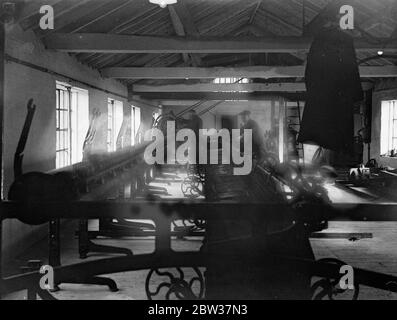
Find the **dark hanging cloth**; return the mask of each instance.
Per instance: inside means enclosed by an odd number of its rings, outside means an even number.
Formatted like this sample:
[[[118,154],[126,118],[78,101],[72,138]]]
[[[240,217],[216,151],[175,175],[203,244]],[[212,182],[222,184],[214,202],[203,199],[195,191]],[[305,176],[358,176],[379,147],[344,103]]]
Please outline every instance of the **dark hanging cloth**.
[[[241,127],[241,134],[243,134],[245,129],[252,130],[252,151],[253,155],[257,156],[259,155],[261,150],[264,149],[264,135],[260,127],[257,122],[251,119],[249,119],[245,125]],[[243,138],[242,143],[244,140]]]
[[[200,163],[199,162],[199,130],[203,129],[203,122],[201,118],[197,115],[193,115],[193,116],[188,122],[186,128],[188,128],[192,130],[195,134],[196,140],[196,164]]]
[[[363,99],[363,94],[353,41],[349,35],[337,29],[329,29],[322,32],[314,39],[308,56],[305,77],[307,92],[307,98],[302,120],[301,128],[298,141],[302,143],[314,143],[324,148],[339,152],[351,153],[353,149],[354,126],[353,117],[353,105]]]

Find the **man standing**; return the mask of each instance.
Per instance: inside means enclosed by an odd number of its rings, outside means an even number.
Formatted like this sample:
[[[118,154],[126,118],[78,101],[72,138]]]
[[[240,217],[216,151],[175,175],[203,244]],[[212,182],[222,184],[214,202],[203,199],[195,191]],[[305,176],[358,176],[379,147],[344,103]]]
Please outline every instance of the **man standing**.
[[[196,140],[196,164],[200,163],[199,162],[199,130],[203,128],[203,123],[202,119],[198,116],[195,110],[190,110],[188,113],[188,117],[187,128],[191,129],[195,134]]]
[[[202,129],[203,123],[202,119],[198,116],[195,110],[190,110],[188,114],[188,123],[187,127],[192,130],[193,130],[196,135],[196,138],[198,138],[199,134],[199,130]]]
[[[253,158],[259,159],[264,150],[264,135],[260,127],[257,122],[251,119],[251,112],[247,110],[243,111],[239,115],[241,119],[241,132],[243,137],[244,129],[248,129],[252,130],[252,148]]]

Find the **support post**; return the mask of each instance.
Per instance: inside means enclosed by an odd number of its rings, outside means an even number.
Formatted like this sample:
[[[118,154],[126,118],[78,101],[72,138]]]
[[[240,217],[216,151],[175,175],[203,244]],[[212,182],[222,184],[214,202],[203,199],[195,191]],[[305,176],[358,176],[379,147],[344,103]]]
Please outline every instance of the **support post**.
[[[61,265],[60,248],[60,220],[58,219],[54,219],[49,222],[49,265],[53,267],[59,266]]]
[[[155,245],[155,252],[158,253],[166,253],[170,251],[171,249],[171,220],[170,220],[166,218],[162,218],[155,221],[156,226]]]
[[[88,220],[86,219],[81,219],[79,220],[78,239],[78,245],[79,255],[80,259],[84,259],[87,258],[87,255],[89,251],[89,243],[88,224]]]
[[[279,100],[279,157],[280,163],[284,163],[284,159],[285,151],[284,153],[285,143],[285,100],[281,98]]]
[[[5,29],[5,20],[6,16],[5,16],[3,8],[1,6],[0,11],[0,202],[3,201],[3,155],[3,118],[5,98],[4,97],[5,72],[5,36],[6,38]],[[2,257],[2,219],[0,216],[0,282],[2,278],[2,262],[3,264]]]

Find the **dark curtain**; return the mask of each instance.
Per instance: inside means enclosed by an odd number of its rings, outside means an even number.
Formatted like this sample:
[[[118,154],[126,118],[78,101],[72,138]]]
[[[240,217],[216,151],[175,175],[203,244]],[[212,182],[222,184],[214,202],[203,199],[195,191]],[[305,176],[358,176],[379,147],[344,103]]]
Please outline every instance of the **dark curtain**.
[[[298,141],[302,143],[314,143],[324,148],[339,152],[352,153],[353,149],[354,126],[353,119],[353,105],[363,99],[363,95],[353,41],[350,36],[337,29],[328,29],[317,35],[313,42],[308,56],[305,77],[307,92],[307,100],[303,115],[301,129]]]

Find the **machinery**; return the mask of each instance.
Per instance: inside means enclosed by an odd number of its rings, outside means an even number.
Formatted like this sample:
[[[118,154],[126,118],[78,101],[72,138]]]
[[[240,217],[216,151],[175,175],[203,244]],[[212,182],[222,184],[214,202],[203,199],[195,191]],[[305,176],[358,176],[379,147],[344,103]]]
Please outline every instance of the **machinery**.
[[[166,299],[238,298],[309,299],[336,298],[343,293],[351,293],[352,299],[357,299],[360,284],[397,293],[397,277],[372,271],[354,268],[355,286],[352,292],[337,287],[342,276],[340,269],[346,263],[332,258],[316,261],[308,240],[312,232],[325,228],[328,220],[338,217],[358,220],[367,219],[372,213],[381,211],[390,219],[397,219],[395,204],[369,204],[353,206],[331,205],[322,183],[329,170],[318,168],[308,172],[298,164],[281,164],[273,159],[257,164],[252,174],[248,176],[233,176],[229,166],[209,165],[204,169],[203,188],[204,200],[192,199],[185,201],[164,200],[153,197],[135,197],[128,201],[120,200],[104,201],[103,195],[118,192],[121,184],[140,181],[145,189],[145,177],[149,178],[153,169],[141,163],[142,148],[128,148],[119,152],[93,157],[84,162],[62,170],[46,173],[22,173],[20,157],[27,135],[34,108],[30,102],[27,120],[16,156],[16,179],[10,191],[9,201],[0,204],[1,220],[17,219],[29,224],[50,223],[50,239],[58,233],[51,233],[58,226],[51,223],[60,219],[77,219],[84,222],[90,219],[100,219],[104,221],[153,220],[155,228],[146,227],[156,242],[154,253],[135,255],[131,254],[62,266],[59,259],[53,264],[56,284],[69,283],[95,283],[109,286],[110,290],[117,290],[117,284],[111,279],[100,276],[127,271],[148,270],[145,288],[148,299],[162,297]],[[192,221],[200,226],[205,237],[201,250],[197,252],[176,252],[171,249],[171,240],[176,234],[172,225],[177,220]],[[1,279],[1,294],[27,289],[31,298],[55,299],[54,295],[39,287],[40,272],[32,271],[18,276]],[[36,191],[39,183],[45,191]],[[164,277],[161,281],[154,281],[155,277]]]

